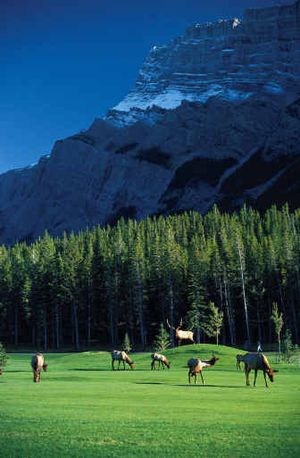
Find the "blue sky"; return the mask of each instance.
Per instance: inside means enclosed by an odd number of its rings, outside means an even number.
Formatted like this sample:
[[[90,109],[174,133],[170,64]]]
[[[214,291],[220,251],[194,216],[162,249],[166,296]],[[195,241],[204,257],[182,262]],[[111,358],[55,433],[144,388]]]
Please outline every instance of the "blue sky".
[[[99,117],[122,99],[135,82],[138,70],[149,50],[154,44],[161,44],[182,33],[190,24],[234,16],[241,16],[244,9],[248,7],[269,6],[290,1],[258,0],[48,0],[0,0],[0,7],[0,173],[10,169],[22,167],[37,161],[40,156],[50,152],[54,142],[89,126],[95,117]]]

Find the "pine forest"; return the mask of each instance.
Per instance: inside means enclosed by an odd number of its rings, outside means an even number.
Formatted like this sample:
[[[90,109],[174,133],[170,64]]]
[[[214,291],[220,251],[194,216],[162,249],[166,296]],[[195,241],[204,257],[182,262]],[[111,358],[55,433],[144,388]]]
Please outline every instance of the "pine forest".
[[[135,349],[145,349],[151,346],[161,326],[166,327],[167,320],[174,327],[183,319],[183,329],[193,329],[196,342],[215,342],[215,335],[220,344],[253,346],[258,341],[271,344],[279,340],[271,317],[274,310],[282,318],[283,330],[290,332],[294,343],[299,342],[300,300],[300,210],[290,211],[286,204],[281,210],[274,206],[263,214],[246,206],[234,214],[221,213],[216,206],[205,217],[196,212],[187,212],[171,216],[150,217],[140,222],[122,219],[113,227],[95,227],[76,234],[65,234],[61,237],[52,237],[47,233],[32,244],[20,243],[10,247],[0,246],[0,339],[12,347],[33,346],[42,350],[71,348],[76,350],[99,345],[113,348],[121,344],[126,333]],[[218,329],[216,335],[212,330],[215,321]],[[174,346],[174,336],[171,331],[171,342]]]

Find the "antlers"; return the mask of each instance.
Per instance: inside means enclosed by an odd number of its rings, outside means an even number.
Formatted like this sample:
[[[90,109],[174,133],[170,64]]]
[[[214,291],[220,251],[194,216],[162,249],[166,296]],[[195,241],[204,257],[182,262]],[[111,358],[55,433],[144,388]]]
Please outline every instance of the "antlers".
[[[172,329],[176,329],[174,327],[170,325],[168,318],[167,318],[166,322],[168,327]]]
[[[178,328],[182,327],[183,322],[182,317],[181,317],[179,325],[176,327],[171,326],[169,322],[168,317],[166,321],[168,327],[174,330],[176,329],[180,329]]]

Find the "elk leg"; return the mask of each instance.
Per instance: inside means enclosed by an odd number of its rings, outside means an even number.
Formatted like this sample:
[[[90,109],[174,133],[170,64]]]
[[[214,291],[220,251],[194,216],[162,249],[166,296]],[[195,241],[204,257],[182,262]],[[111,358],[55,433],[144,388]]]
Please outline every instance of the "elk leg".
[[[265,385],[268,389],[267,379],[266,378],[266,374],[264,370],[263,372],[265,383]]]
[[[258,370],[256,369],[255,368],[254,382],[253,386],[255,387],[256,386],[257,374]]]
[[[205,383],[205,381],[201,370],[200,373],[202,381],[203,386]]]
[[[249,381],[249,377],[250,369],[249,371],[248,366],[245,365],[245,371],[246,381],[246,385],[248,386],[250,385]]]
[[[114,370],[114,360],[112,360],[111,367],[112,365],[112,370]]]
[[[191,382],[191,373],[189,370],[188,377],[189,385]]]

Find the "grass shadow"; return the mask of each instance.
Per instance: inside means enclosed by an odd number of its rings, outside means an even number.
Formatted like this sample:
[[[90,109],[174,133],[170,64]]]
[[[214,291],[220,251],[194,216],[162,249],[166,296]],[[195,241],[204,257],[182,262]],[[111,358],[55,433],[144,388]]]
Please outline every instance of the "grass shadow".
[[[7,370],[3,371],[3,375],[5,373],[31,373],[32,371],[28,369],[29,370]]]
[[[93,368],[71,368],[67,370],[70,371],[74,371],[91,372],[102,372],[106,371],[106,372],[110,369]]]
[[[185,387],[199,387],[203,388],[207,387],[220,388],[239,389],[243,389],[247,388],[246,386],[242,386],[226,385],[220,385],[204,384],[206,385],[198,384],[190,384],[186,383],[188,384],[176,384],[172,386]]]
[[[167,383],[159,382],[134,382],[135,384],[146,385],[167,385]]]

